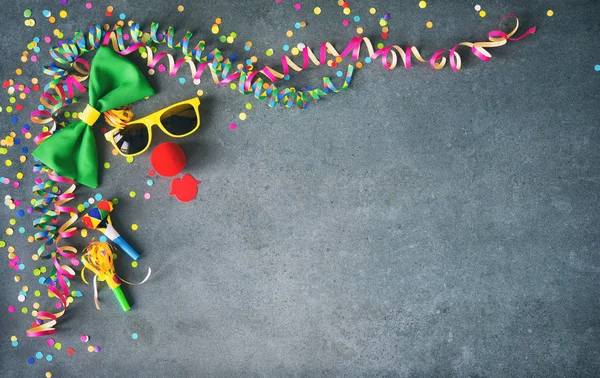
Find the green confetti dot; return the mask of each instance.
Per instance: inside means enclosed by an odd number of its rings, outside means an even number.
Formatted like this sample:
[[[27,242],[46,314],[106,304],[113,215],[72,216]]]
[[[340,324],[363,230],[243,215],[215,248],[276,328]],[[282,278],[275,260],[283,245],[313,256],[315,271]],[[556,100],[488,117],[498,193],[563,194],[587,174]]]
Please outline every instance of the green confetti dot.
[[[109,162],[105,162],[104,164],[104,168],[107,169],[109,169],[111,165],[110,164]]]
[[[33,12],[29,9],[26,9],[24,12],[24,17],[28,18],[31,17],[32,13]]]

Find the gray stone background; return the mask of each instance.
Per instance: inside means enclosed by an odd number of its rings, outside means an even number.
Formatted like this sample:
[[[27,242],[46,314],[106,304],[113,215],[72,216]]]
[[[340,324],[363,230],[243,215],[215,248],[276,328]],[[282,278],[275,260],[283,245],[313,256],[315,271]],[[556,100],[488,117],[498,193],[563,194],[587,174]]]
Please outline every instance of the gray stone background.
[[[0,279],[0,377],[42,377],[49,370],[55,377],[344,376],[460,377],[557,376],[597,376],[600,367],[598,190],[600,186],[598,104],[600,54],[598,50],[600,3],[596,1],[428,1],[427,9],[419,9],[417,1],[350,1],[351,16],[360,15],[361,21],[344,28],[342,10],[335,1],[301,1],[302,11],[295,11],[290,0],[224,1],[92,0],[93,9],[85,9],[84,1],[30,0],[3,4],[0,79],[49,81],[40,71],[51,59],[43,42],[38,63],[20,63],[20,55],[34,36],[50,35],[58,27],[67,36],[94,23],[114,23],[121,12],[148,28],[151,21],[175,26],[180,37],[186,29],[228,54],[253,55],[276,68],[284,43],[314,46],[327,40],[342,48],[360,25],[368,36],[379,42],[379,17],[391,14],[389,43],[417,45],[425,56],[461,41],[482,41],[506,13],[518,14],[524,29],[537,25],[537,34],[491,51],[493,58],[488,64],[461,50],[465,69],[433,71],[427,64],[387,72],[377,62],[355,72],[349,91],[332,95],[307,110],[270,108],[265,103],[213,83],[207,74],[199,87],[158,72],[149,78],[159,94],[133,107],[139,116],[193,96],[202,88],[202,127],[195,135],[180,141],[189,159],[185,171],[202,181],[197,200],[186,205],[169,196],[170,179],[156,177],[154,186],[148,188],[149,152],[129,164],[98,137],[101,163],[110,161],[111,169],[102,169],[99,190],[78,187],[76,205],[97,193],[121,199],[112,216],[116,227],[143,255],[136,270],[124,254],[116,261],[120,275],[134,281],[143,278],[149,265],[154,271],[148,283],[124,288],[134,307],[130,313],[121,312],[105,285],[100,288],[101,312],[94,308],[91,288],[75,278],[72,289],[82,291],[59,324],[54,340],[64,344],[61,352],[48,346],[44,338],[29,339],[24,335],[33,318],[19,312],[37,300],[44,310],[53,305],[31,271],[50,262],[33,262],[30,257],[39,245],[25,239],[34,233],[31,214],[17,220],[28,232],[9,236],[4,232],[15,212],[3,205],[0,211],[1,236],[27,264],[19,273],[2,264]],[[13,178],[19,170],[26,174],[19,189],[0,184],[0,191],[27,204],[31,198],[33,158],[18,164],[18,151],[13,147],[2,159],[0,175]],[[0,113],[2,136],[19,131],[38,102],[38,93],[27,97],[16,125],[6,111]],[[311,66],[308,71],[293,75],[288,84],[320,86],[322,76],[335,76],[335,69]],[[220,43],[209,30],[216,17],[223,17],[220,35],[235,31],[238,36],[234,44]],[[31,8],[36,24],[32,29],[24,25],[23,11]],[[38,350],[55,358],[27,363]],[[25,283],[31,290],[21,305],[16,298]],[[58,20],[51,25],[41,12],[47,8]],[[82,248],[96,232],[74,240]],[[473,8],[478,3],[488,14],[482,19]],[[101,353],[87,353],[87,345],[101,346]],[[153,146],[170,138],[156,133]],[[4,108],[10,96],[2,89],[0,99]],[[308,26],[296,31],[293,23],[305,20]],[[107,5],[116,7],[112,18],[104,14]],[[243,50],[245,40],[255,43],[250,53]],[[10,336],[17,335],[19,347],[11,346]],[[249,113],[246,122],[237,118],[241,111]],[[3,164],[8,157],[17,162],[9,168]],[[89,344],[79,341],[80,335],[90,335]],[[62,8],[70,13],[64,20],[58,16]],[[5,311],[10,304],[18,309],[13,315]],[[318,17],[311,11],[317,5],[323,9]],[[23,67],[24,75],[15,77],[15,68]],[[41,298],[34,298],[32,290],[42,290]],[[142,67],[144,62],[137,54],[133,59]]]

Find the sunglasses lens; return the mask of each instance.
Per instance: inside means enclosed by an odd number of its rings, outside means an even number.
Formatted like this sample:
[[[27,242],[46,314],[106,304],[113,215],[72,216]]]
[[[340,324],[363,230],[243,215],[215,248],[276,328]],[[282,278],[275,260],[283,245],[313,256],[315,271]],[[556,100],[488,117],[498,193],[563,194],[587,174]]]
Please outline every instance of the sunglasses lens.
[[[149,136],[147,127],[142,124],[131,124],[126,127],[117,131],[113,137],[116,145],[123,154],[129,155],[138,153],[144,150],[149,145]]]
[[[170,133],[177,136],[180,136],[188,134],[195,130],[199,124],[199,119],[198,119],[195,107],[189,104],[183,104],[170,109],[161,116],[161,122],[165,129]]]

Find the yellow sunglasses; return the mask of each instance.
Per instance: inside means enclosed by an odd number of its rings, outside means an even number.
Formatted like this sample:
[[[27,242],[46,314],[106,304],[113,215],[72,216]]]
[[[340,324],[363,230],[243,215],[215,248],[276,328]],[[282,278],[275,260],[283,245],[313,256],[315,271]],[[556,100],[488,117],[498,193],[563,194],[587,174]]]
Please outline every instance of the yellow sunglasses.
[[[106,140],[110,142],[121,155],[126,156],[134,156],[142,154],[150,147],[152,139],[152,126],[156,125],[166,134],[171,137],[180,138],[187,136],[195,132],[200,126],[200,118],[199,109],[200,101],[198,97],[177,103],[140,119],[128,122],[121,128],[115,128],[104,134]]]

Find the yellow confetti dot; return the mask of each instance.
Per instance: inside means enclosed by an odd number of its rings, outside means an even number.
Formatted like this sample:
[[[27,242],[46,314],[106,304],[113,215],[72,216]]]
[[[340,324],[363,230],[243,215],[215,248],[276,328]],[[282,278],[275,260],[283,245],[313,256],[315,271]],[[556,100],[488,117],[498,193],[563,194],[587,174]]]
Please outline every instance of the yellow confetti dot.
[[[249,110],[253,108],[251,107],[253,107],[251,103],[247,103],[245,106],[245,108]]]
[[[104,168],[107,169],[109,169],[111,165],[110,164],[109,162],[105,162],[104,164]]]
[[[198,90],[197,92],[197,96],[199,96],[199,97],[203,96],[204,93],[203,90]]]
[[[183,5],[179,5],[177,9],[179,12],[183,12],[184,11],[184,7]]]
[[[94,346],[90,345],[90,347],[89,345],[87,349],[90,353],[94,352]]]
[[[230,85],[230,89],[235,90],[237,87],[238,86],[234,83],[231,83]]]
[[[58,342],[54,344],[54,348],[58,350],[61,350],[62,348],[62,344],[59,342]]]
[[[34,238],[33,236],[28,236],[27,240],[29,241],[27,242],[33,243],[35,239]]]
[[[486,12],[483,10],[482,9],[479,13],[479,16],[483,18],[486,17]]]
[[[317,15],[321,14],[321,8],[319,7],[315,7],[313,11],[315,12],[313,13]]]
[[[50,378],[52,377],[52,373],[49,371],[48,370],[45,374],[45,376],[46,378]]]
[[[81,236],[85,238],[86,237],[88,236],[88,232],[87,229],[82,229],[81,232]]]
[[[27,157],[23,155],[22,154],[19,158],[19,161],[22,163],[26,161]]]
[[[132,156],[127,156],[126,159],[127,163],[132,163],[134,161],[134,157]]]
[[[18,172],[16,175],[17,180],[18,179],[22,179],[24,175],[23,174],[22,172]]]
[[[69,15],[68,14],[65,10],[61,10],[59,13],[59,15],[61,18],[65,18]]]
[[[369,12],[373,15],[376,14],[376,10],[377,12],[376,8],[370,8]]]
[[[26,285],[22,287],[22,291],[27,292],[29,291],[29,287]]]
[[[114,156],[118,155],[118,150],[113,148],[111,152],[113,156],[114,154]]]
[[[419,7],[423,9],[426,8],[427,4],[427,2],[425,1],[420,1],[419,3]]]
[[[15,282],[19,282],[21,281],[21,277],[18,275],[14,277]]]
[[[77,209],[79,212],[83,212],[85,210],[85,206],[83,204],[79,204],[77,207]],[[82,237],[83,235],[83,231],[85,230],[82,230]]]
[[[381,19],[379,23],[382,27],[387,25],[387,21],[383,19]]]
[[[552,10],[548,10],[546,14],[547,14],[548,17],[552,17],[554,15],[554,11]]]
[[[6,160],[5,162],[6,166],[10,167],[11,165],[12,167],[12,161],[10,160]]]
[[[429,20],[426,24],[426,27],[430,29],[433,27],[433,23],[430,21]]]
[[[233,44],[232,43],[234,42],[234,38],[232,36],[228,36],[226,39],[227,43]]]
[[[135,231],[138,230],[138,225],[134,223],[134,224],[131,225],[131,229]]]
[[[131,265],[134,269],[135,268],[138,266],[138,262],[136,261],[132,261]]]
[[[272,56],[273,54],[273,49],[269,49],[267,50],[266,51],[266,55],[268,56]]]
[[[135,198],[136,197],[136,193],[135,191],[131,191],[129,194],[131,198]]]
[[[299,50],[297,47],[293,47],[292,50],[292,55],[298,55],[300,51]]]
[[[112,12],[114,11],[114,7],[109,5],[106,10],[108,11],[106,12]]]
[[[56,22],[56,18],[54,16],[50,16],[52,17],[49,17],[48,21],[52,24]]]
[[[22,73],[22,69],[18,68],[15,70],[16,75],[21,75]]]
[[[215,24],[214,24],[211,29],[211,32],[214,34],[218,34],[219,32],[219,26]]]
[[[34,302],[36,303],[33,303],[33,308],[35,309],[39,309],[40,305],[38,302]]]
[[[242,112],[239,114],[239,118],[242,120],[246,120],[247,116],[248,115],[244,112]]]
[[[351,13],[351,9],[349,8],[344,8],[343,12],[345,15],[349,15]]]
[[[12,228],[7,228],[5,232],[6,232],[6,234],[10,236],[13,235],[14,231]]]
[[[288,37],[292,37],[293,35],[293,31],[289,30],[286,32],[286,36]]]
[[[39,260],[39,256],[37,254],[33,254],[32,256],[32,260],[34,261],[38,261]]]
[[[358,27],[356,30],[357,34],[363,34],[364,31],[362,27]]]

